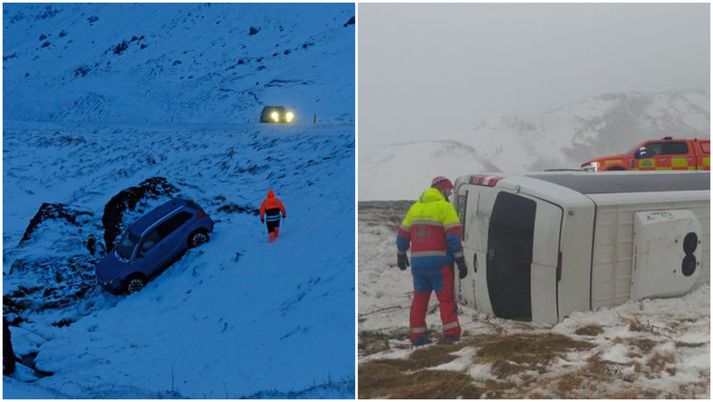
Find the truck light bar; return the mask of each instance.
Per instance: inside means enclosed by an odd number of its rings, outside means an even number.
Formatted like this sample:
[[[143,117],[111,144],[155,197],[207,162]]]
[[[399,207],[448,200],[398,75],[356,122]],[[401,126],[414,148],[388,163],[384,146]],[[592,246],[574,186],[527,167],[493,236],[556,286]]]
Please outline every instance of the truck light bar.
[[[470,181],[469,179],[469,184],[485,186],[494,187],[498,181],[503,178],[499,176],[486,176],[480,175],[478,176],[471,176]]]

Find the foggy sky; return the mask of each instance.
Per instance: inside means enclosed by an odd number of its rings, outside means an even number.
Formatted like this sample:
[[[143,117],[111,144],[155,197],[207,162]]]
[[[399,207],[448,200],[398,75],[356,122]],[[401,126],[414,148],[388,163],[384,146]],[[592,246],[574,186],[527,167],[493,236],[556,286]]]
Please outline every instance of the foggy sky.
[[[651,92],[684,89],[710,89],[710,37],[709,4],[578,4],[359,4],[359,143],[361,152],[377,144],[437,138],[476,127],[482,120],[510,113],[540,113],[605,93],[628,91]]]

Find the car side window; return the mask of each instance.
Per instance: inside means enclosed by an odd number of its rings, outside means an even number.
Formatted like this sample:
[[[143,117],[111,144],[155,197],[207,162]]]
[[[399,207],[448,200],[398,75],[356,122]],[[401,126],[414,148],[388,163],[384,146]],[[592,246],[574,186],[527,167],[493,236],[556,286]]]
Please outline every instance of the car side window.
[[[157,229],[161,236],[161,238],[165,238],[189,220],[193,216],[188,212],[182,211],[169,218],[158,226]]]
[[[670,155],[675,155],[688,154],[688,147],[686,142],[668,142],[663,144],[663,154]]]
[[[158,243],[162,239],[158,231],[157,227],[144,237],[140,250],[143,254],[149,250]]]
[[[662,153],[663,149],[663,143],[657,142],[653,143],[649,143],[639,149],[639,158],[649,158],[653,157]]]

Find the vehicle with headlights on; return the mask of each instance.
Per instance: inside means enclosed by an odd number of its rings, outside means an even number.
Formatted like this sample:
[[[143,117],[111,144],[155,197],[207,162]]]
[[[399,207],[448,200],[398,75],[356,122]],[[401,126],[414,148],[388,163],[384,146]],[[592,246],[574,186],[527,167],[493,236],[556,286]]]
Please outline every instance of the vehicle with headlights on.
[[[133,293],[143,288],[149,280],[158,275],[184,254],[188,249],[197,247],[209,240],[209,233],[213,230],[214,222],[199,205],[192,201],[177,198],[161,205],[131,224],[121,236],[113,249],[96,265],[96,275],[98,284],[112,293]]]
[[[265,106],[261,112],[260,123],[283,124],[290,124],[294,122],[295,116],[294,112],[289,110],[282,106]]]
[[[582,169],[590,171],[633,170],[710,170],[710,139],[675,139],[671,137],[664,137],[663,139],[642,141],[632,150],[626,153],[596,157],[586,161],[581,165]]]

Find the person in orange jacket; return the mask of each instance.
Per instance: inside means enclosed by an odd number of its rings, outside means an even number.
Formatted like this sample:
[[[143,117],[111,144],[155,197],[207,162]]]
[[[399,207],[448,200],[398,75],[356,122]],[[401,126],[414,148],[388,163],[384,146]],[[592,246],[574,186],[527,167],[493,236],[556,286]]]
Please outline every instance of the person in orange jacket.
[[[286,211],[282,201],[275,197],[273,190],[269,190],[266,199],[264,199],[260,207],[260,222],[265,223],[266,221],[269,242],[274,242],[279,235],[279,229],[281,217],[282,215],[282,219],[286,219]]]

